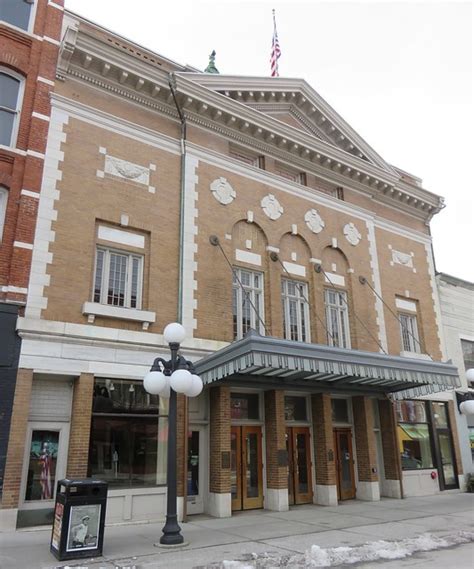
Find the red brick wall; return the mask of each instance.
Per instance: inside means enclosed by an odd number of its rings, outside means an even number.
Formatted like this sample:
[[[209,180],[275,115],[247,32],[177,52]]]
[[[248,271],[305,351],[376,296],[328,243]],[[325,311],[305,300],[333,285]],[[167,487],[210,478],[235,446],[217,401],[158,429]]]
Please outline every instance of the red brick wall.
[[[331,398],[329,394],[324,393],[322,394],[313,394],[311,397],[314,440],[314,444],[316,484],[321,485],[336,485],[336,471],[334,441],[332,418]]]
[[[230,388],[226,386],[220,387],[214,387],[210,389],[210,492],[217,493],[227,493],[231,491],[231,487],[230,468],[222,469],[222,452],[230,452],[231,440],[230,411]]]
[[[67,477],[72,478],[81,478],[87,476],[91,422],[93,398],[94,378],[93,374],[81,374],[75,381],[74,388],[71,419],[67,471]]]
[[[288,488],[288,471],[287,466],[278,466],[278,450],[286,451],[286,429],[284,407],[284,390],[271,390],[265,392],[265,429],[266,451],[266,466],[267,488],[282,489]]]
[[[357,463],[359,480],[373,482],[378,481],[377,466],[376,443],[374,432],[374,427],[372,401],[368,398],[363,396],[357,396],[352,398],[354,421],[354,430],[357,454]]]

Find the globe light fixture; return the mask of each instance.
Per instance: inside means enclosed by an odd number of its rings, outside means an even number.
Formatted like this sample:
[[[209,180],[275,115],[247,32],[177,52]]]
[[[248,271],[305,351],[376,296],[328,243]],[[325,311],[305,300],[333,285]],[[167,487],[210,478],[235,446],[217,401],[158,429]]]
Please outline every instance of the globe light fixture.
[[[466,370],[466,378],[468,382],[474,382],[474,368],[470,368]]]
[[[461,414],[468,416],[474,415],[474,399],[469,399],[471,400],[466,400],[460,403],[459,408]]]
[[[166,360],[160,357],[155,359],[150,371],[145,377],[143,385],[148,393],[169,399],[168,432],[167,488],[167,508],[166,521],[160,541],[161,545],[170,546],[182,544],[184,540],[177,518],[177,392],[190,397],[196,397],[203,391],[203,383],[200,377],[195,374],[193,364],[178,353],[181,343],[186,337],[185,328],[180,324],[175,322],[167,325],[164,330],[163,337],[168,344],[171,352],[171,360]]]

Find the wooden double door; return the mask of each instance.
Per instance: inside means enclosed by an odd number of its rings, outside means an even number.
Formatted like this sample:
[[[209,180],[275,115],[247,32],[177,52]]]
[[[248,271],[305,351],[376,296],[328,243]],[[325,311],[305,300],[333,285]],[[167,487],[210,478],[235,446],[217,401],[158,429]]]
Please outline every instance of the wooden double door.
[[[286,432],[286,446],[288,454],[288,481],[289,505],[311,503],[313,495],[312,488],[311,450],[310,441],[310,431],[308,427],[287,427]]]
[[[231,429],[231,482],[232,510],[241,510],[263,508],[263,479],[262,456],[262,428],[259,426],[233,426]]]
[[[352,433],[350,428],[338,428],[334,430],[334,439],[335,457],[337,480],[338,500],[346,500],[355,498],[355,486],[354,463],[354,458],[352,446]]]

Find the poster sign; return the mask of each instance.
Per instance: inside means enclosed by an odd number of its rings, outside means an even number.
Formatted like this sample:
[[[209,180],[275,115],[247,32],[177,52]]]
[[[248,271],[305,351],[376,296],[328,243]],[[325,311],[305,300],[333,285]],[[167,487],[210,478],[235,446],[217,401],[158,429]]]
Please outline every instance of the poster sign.
[[[62,521],[64,510],[64,504],[57,502],[55,508],[53,528],[52,535],[51,545],[57,550],[59,550],[60,544],[62,525]]]
[[[66,551],[68,552],[81,550],[80,551],[96,549],[98,547],[99,527],[100,522],[101,506],[99,503],[94,505],[83,505],[71,506]]]

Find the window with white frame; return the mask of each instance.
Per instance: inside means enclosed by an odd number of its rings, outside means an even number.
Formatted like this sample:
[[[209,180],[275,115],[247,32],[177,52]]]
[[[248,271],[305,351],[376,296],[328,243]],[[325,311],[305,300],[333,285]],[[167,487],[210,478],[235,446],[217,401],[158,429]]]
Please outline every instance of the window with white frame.
[[[344,348],[351,348],[347,298],[346,291],[341,291],[334,289],[325,289],[325,301],[326,321],[328,336],[328,345]]]
[[[264,156],[255,154],[250,151],[237,147],[230,147],[230,156],[238,160],[247,164],[261,169],[265,169],[265,163]]]
[[[310,342],[310,325],[308,295],[308,288],[307,284],[302,282],[284,279],[282,282],[282,302],[284,333],[285,339],[306,342]]]
[[[263,274],[261,273],[239,268],[234,268],[233,275],[233,331],[234,339],[241,339],[251,328],[264,335],[264,329],[263,325],[264,317],[263,290]]]
[[[32,5],[34,4],[34,0],[0,0],[0,19],[21,29],[28,30],[29,26]]]
[[[5,222],[8,199],[8,191],[6,187],[0,186],[0,242],[2,241]]]
[[[13,146],[16,140],[16,135],[18,128],[18,122],[19,116],[22,81],[18,75],[0,70],[0,145]]]
[[[98,247],[96,254],[93,301],[99,303],[120,307],[140,309],[141,305],[143,270],[143,257],[139,255],[102,247]]]
[[[417,353],[421,353],[421,348],[418,330],[417,317],[415,314],[411,314],[399,313],[399,317],[401,337],[402,349],[403,351]]]

